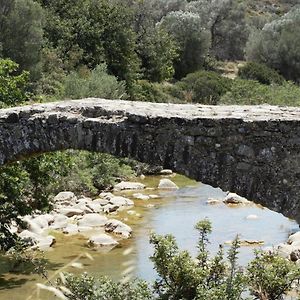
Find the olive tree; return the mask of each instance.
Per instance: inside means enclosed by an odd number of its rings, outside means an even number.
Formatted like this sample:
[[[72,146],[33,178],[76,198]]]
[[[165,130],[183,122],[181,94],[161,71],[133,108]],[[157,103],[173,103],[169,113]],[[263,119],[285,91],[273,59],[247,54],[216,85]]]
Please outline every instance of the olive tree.
[[[247,55],[247,59],[263,63],[279,71],[285,78],[299,82],[300,80],[300,55],[299,51],[300,45],[300,31],[295,29],[300,27],[300,8],[296,7],[280,18],[265,25],[261,31],[253,31],[247,45],[246,53]]]
[[[179,55],[174,64],[175,68],[175,77],[179,79],[190,73],[200,69],[203,67],[209,49],[210,41],[210,34],[202,25],[201,19],[199,15],[189,12],[178,11],[170,13],[162,19],[158,26],[166,31],[173,36],[174,40],[177,42]]]
[[[199,0],[197,1],[192,1],[186,6],[186,10],[195,13],[200,17],[203,27],[210,31],[211,37],[211,51],[218,59],[225,60],[242,59],[244,56],[244,48],[248,39],[249,31],[246,19],[246,7],[237,0]]]

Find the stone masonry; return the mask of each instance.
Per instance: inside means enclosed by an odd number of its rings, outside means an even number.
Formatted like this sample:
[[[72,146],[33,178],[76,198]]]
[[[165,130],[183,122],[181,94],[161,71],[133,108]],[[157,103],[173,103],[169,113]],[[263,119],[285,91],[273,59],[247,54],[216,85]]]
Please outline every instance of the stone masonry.
[[[81,149],[108,153],[121,157],[130,157],[152,165],[159,165],[216,187],[235,192],[295,219],[300,221],[300,108],[268,106],[212,106],[135,102],[116,100],[90,99],[32,105],[0,110],[0,165],[41,153],[66,149]]]

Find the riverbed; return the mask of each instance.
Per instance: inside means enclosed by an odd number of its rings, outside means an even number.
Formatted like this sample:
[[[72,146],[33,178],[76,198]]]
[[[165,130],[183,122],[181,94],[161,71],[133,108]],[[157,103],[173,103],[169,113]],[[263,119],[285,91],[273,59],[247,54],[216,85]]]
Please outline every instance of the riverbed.
[[[125,210],[112,216],[131,226],[134,232],[130,239],[121,241],[117,247],[110,251],[90,249],[86,244],[86,238],[78,235],[70,237],[60,233],[55,233],[56,243],[50,251],[46,252],[45,256],[49,263],[49,275],[61,268],[80,254],[87,252],[95,259],[92,261],[85,257],[80,260],[84,268],[80,270],[71,268],[67,270],[75,273],[86,272],[92,275],[106,275],[116,280],[120,280],[126,276],[137,277],[152,281],[157,277],[149,258],[153,250],[149,242],[149,233],[154,232],[161,234],[172,233],[176,238],[181,249],[189,250],[192,254],[196,254],[197,232],[194,227],[197,221],[207,218],[212,222],[213,230],[210,239],[209,247],[212,253],[216,252],[219,244],[223,244],[227,241],[232,240],[238,235],[241,239],[256,240],[264,240],[264,246],[253,246],[241,247],[239,257],[240,264],[245,265],[253,256],[254,248],[273,246],[286,241],[290,233],[298,230],[298,224],[282,215],[257,205],[229,206],[222,203],[212,205],[207,203],[208,198],[223,199],[226,194],[220,190],[194,181],[179,175],[169,178],[180,187],[178,190],[164,191],[156,189],[161,176],[151,176],[138,180],[146,184],[147,188],[142,194],[157,194],[160,198],[148,200],[134,200],[135,206],[129,210],[135,213],[129,213]],[[9,273],[6,259],[2,257],[0,261],[0,299],[23,300],[32,295],[35,300],[35,287],[37,282],[44,282],[38,275]],[[132,197],[132,192],[125,191],[118,193],[128,198]],[[54,299],[49,295],[45,294],[40,299]],[[257,217],[246,218],[250,215]]]

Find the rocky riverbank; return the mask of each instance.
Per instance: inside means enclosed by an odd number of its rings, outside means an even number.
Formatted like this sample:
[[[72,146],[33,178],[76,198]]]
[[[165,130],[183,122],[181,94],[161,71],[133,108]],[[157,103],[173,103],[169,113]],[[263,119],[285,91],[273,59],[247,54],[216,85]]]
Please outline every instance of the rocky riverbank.
[[[76,196],[73,192],[67,191],[63,191],[57,194],[53,199],[53,210],[46,214],[36,214],[29,216],[25,216],[23,219],[26,229],[14,226],[11,227],[11,231],[17,233],[19,237],[28,243],[32,249],[49,250],[55,243],[55,233],[60,232],[67,235],[83,235],[86,239],[86,244],[92,247],[104,247],[109,250],[118,245],[120,240],[130,238],[132,234],[132,228],[123,222],[113,217],[122,211],[126,211],[129,217],[133,215],[140,217],[133,209],[136,200],[140,200],[145,201],[153,199],[158,199],[160,195],[154,194],[153,190],[147,190],[146,185],[140,182],[125,182],[123,181],[115,185],[112,192],[102,192],[94,199],[83,196]],[[171,190],[178,189],[177,185],[168,178],[162,178],[157,187],[158,190]],[[163,170],[161,176],[165,177],[172,176],[172,170]],[[130,196],[126,197],[119,195],[130,190]]]

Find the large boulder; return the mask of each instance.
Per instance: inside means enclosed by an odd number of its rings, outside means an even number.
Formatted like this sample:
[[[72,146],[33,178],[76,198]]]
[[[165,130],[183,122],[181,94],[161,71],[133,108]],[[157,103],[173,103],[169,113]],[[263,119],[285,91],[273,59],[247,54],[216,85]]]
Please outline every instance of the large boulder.
[[[121,237],[129,238],[131,235],[132,231],[131,227],[118,220],[113,219],[109,219],[105,225],[105,231],[108,232],[112,232],[115,234],[123,236]]]
[[[96,246],[114,246],[118,245],[118,242],[116,241],[110,236],[104,233],[96,235],[90,237],[89,242],[88,240],[89,245]]]
[[[41,250],[46,250],[50,248],[56,241],[54,237],[50,235],[46,236],[42,236],[38,238],[37,242],[36,247]]]
[[[108,204],[104,206],[103,207],[103,212],[108,214],[111,213],[116,212],[120,207],[118,205]]]
[[[78,222],[78,226],[93,227],[97,227],[104,226],[107,221],[108,220],[106,216],[95,213],[91,213],[83,216]]]
[[[71,207],[66,207],[59,209],[59,213],[68,217],[72,217],[76,215],[83,215],[84,211],[82,209]]]
[[[67,205],[75,204],[77,198],[73,192],[65,191],[63,192],[61,192],[56,195],[53,200],[56,204]]]
[[[95,213],[99,213],[103,211],[103,208],[99,202],[95,201],[92,201],[88,203],[87,202],[86,206]]]
[[[28,242],[30,241],[33,244],[35,244],[31,247],[34,249],[46,250],[50,247],[55,243],[55,239],[54,237],[50,235],[46,236],[37,234],[28,230],[23,230],[19,235],[20,238]]]
[[[287,243],[290,244],[295,244],[295,243],[299,244],[300,242],[300,231],[297,232],[289,236],[288,241]]]
[[[77,234],[79,231],[78,225],[74,224],[69,224],[63,229],[63,233],[71,235]]]
[[[114,186],[114,190],[116,191],[127,190],[140,190],[145,189],[146,186],[144,184],[137,182],[128,182],[122,181]]]
[[[280,256],[287,259],[290,259],[291,253],[295,250],[297,249],[293,246],[288,244],[282,244],[284,243],[277,245],[276,253]]]
[[[224,203],[227,204],[251,204],[251,202],[245,198],[238,195],[234,193],[228,193],[226,197],[223,200]]]
[[[51,229],[61,229],[65,228],[68,224],[68,217],[64,215],[60,214],[56,214],[58,215],[54,215],[54,218],[53,222],[50,226]]]
[[[161,179],[158,186],[159,189],[177,189],[179,188],[174,182],[169,179],[163,178],[165,179]]]
[[[109,200],[107,199],[98,198],[94,200],[93,199],[93,203],[96,203],[102,205],[100,206],[104,206],[108,204],[109,202]],[[113,194],[112,197],[109,198],[109,199],[113,197]]]
[[[71,207],[73,208],[82,210],[83,214],[89,213],[93,213],[92,209],[88,207],[88,203],[84,202],[80,202],[76,204]]]

